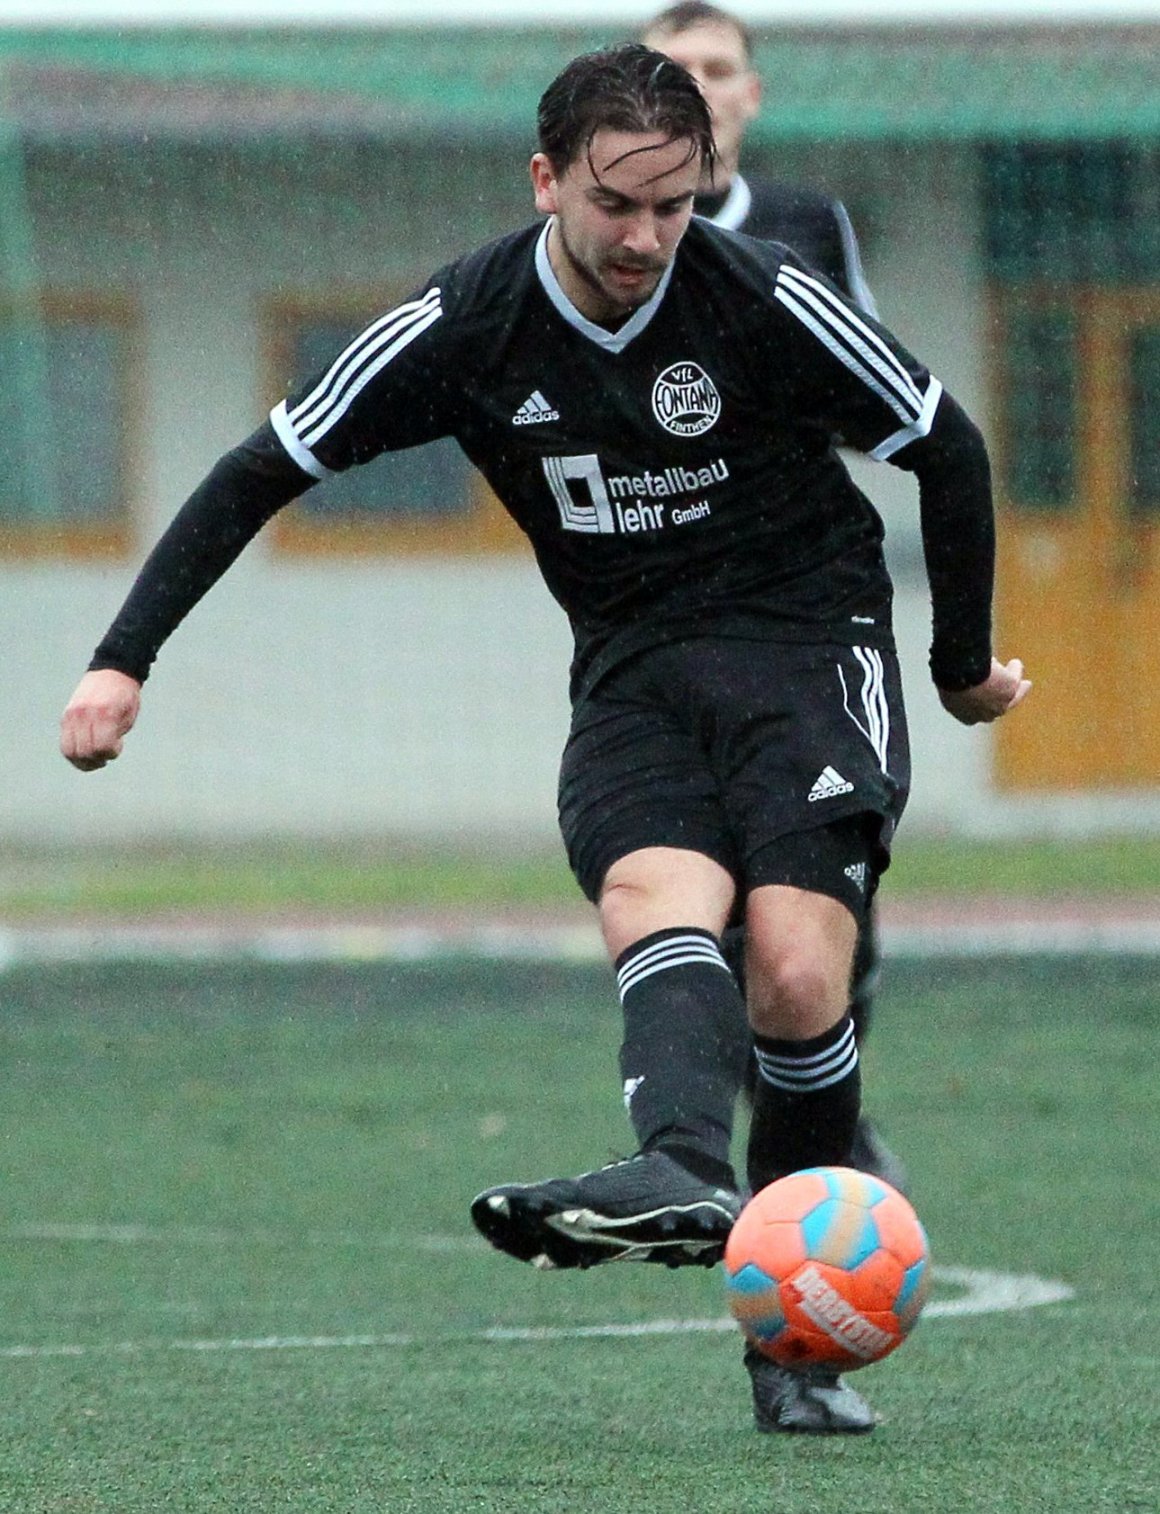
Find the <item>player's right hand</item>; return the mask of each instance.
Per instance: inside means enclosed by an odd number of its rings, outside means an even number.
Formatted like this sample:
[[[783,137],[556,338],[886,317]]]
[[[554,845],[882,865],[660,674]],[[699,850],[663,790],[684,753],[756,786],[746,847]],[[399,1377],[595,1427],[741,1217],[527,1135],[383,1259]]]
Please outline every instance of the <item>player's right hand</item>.
[[[101,768],[121,754],[124,737],[136,721],[140,704],[141,685],[131,676],[112,669],[89,671],[83,676],[61,718],[60,749],[65,758],[81,771],[91,771]]]

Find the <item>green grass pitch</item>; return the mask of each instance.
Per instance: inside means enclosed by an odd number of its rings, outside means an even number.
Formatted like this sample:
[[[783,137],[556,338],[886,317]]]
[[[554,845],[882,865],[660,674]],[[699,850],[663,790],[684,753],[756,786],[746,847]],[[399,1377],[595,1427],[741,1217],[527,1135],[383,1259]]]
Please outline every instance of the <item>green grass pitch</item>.
[[[1160,1363],[1160,1298],[1155,1257],[1160,1225],[1160,1130],[1154,1064],[1156,960],[1032,958],[986,962],[890,962],[865,1063],[868,1106],[905,1158],[938,1264],[1066,1282],[1075,1297],[1038,1308],[957,1316],[934,1311],[897,1355],[859,1375],[883,1422],[869,1438],[815,1442],[754,1433],[735,1333],[583,1334],[585,1328],[723,1317],[719,1274],[615,1265],[586,1274],[540,1275],[491,1251],[470,1232],[467,1202],[489,1182],[577,1171],[629,1148],[615,1072],[618,1015],[608,973],[598,968],[467,963],[258,967],[21,967],[1,976],[0,1139],[4,1201],[0,1219],[0,1510],[31,1514],[291,1511],[313,1514],[565,1514],[770,1514],[1053,1513],[1155,1510],[1160,1464],[1155,1384]],[[959,1296],[943,1278],[935,1302]]]

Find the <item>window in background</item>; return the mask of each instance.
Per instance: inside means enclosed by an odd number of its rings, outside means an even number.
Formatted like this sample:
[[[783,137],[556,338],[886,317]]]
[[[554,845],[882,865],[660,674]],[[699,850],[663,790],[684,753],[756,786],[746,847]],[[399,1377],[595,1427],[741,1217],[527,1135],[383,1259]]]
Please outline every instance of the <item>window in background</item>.
[[[131,542],[132,437],[138,408],[133,395],[138,319],[131,302],[102,297],[48,294],[34,305],[0,302],[0,432],[6,439],[7,459],[0,473],[0,557],[121,555]]]
[[[1021,510],[1048,513],[1066,509],[1076,504],[1079,436],[1078,347],[1079,322],[1075,307],[1064,300],[1020,288],[1006,292],[998,302],[999,337],[996,343],[999,435],[997,450],[1003,496],[1010,505]]]
[[[985,249],[990,276],[1004,283],[1047,281],[1055,283],[1134,286],[1155,284],[1160,276],[1160,142],[1127,141],[1019,142],[992,145],[982,152],[982,179]]]
[[[432,554],[453,555],[513,549],[523,538],[489,488],[452,439],[378,457],[370,463],[318,483],[273,522],[276,546],[291,552]],[[398,290],[375,297],[325,302],[290,300],[271,302],[262,316],[266,339],[269,404],[325,365],[368,322],[403,297]]]

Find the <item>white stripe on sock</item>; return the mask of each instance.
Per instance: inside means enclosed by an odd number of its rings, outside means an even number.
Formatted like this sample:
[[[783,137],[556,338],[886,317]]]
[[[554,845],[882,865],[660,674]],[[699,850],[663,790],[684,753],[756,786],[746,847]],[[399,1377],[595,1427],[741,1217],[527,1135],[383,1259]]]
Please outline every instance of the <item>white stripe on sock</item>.
[[[852,1023],[847,1022],[845,1031],[834,1045],[819,1052],[802,1057],[784,1056],[767,1052],[758,1047],[755,1053],[761,1078],[772,1086],[785,1091],[798,1092],[822,1091],[850,1075],[858,1064],[859,1056]]]
[[[628,990],[644,979],[658,972],[695,963],[703,963],[730,971],[716,942],[708,935],[690,933],[666,937],[645,947],[623,963],[617,973],[617,983],[622,1002]]]

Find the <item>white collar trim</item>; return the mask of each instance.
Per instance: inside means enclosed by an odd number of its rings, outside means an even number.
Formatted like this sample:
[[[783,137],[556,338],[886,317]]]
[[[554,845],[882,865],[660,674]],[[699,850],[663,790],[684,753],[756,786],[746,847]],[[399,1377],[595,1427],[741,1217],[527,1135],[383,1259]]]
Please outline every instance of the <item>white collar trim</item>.
[[[535,257],[536,271],[545,292],[561,316],[582,335],[610,352],[619,353],[648,326],[660,305],[671,279],[674,263],[670,262],[652,296],[617,331],[610,331],[585,317],[567,297],[551,265],[547,250],[547,240],[554,218],[550,218],[537,243]]]
[[[735,174],[724,202],[716,214],[710,218],[712,224],[725,229],[736,230],[743,224],[751,208],[753,196],[749,186],[740,174]]]

